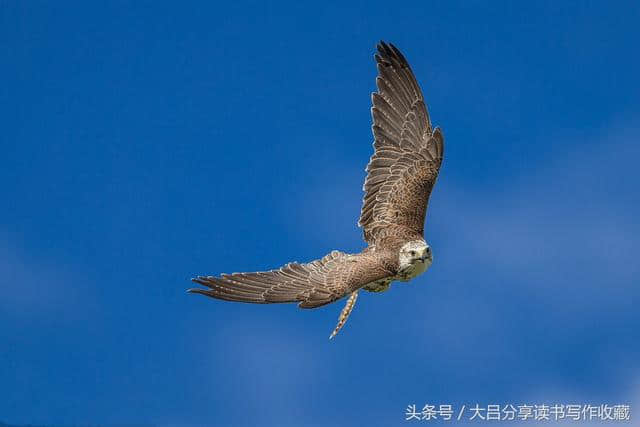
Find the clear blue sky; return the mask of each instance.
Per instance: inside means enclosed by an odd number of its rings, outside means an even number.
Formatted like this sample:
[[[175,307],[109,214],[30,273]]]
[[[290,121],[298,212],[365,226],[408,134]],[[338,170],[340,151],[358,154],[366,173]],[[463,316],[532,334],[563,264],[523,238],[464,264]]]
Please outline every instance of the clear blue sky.
[[[639,221],[640,60],[638,53],[640,9],[637,2],[435,2],[283,3],[44,2],[3,1],[0,7],[0,198],[0,421],[20,424],[312,426],[403,425],[408,404],[630,403],[640,410]],[[226,303],[184,293],[194,275],[274,268],[286,262],[312,260],[334,249],[357,251],[364,247],[357,222],[365,164],[371,154],[370,94],[375,88],[374,45],[380,39],[391,41],[406,54],[423,88],[433,120],[446,135],[446,157],[427,217],[426,237],[435,250],[432,270],[409,284],[397,284],[386,294],[362,294],[354,313],[338,339],[327,341],[342,304],[305,312],[294,305],[269,306]]]

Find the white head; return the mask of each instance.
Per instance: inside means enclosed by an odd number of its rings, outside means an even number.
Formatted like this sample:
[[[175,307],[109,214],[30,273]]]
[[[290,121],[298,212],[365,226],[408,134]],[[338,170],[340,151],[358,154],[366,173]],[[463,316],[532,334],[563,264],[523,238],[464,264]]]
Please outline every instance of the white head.
[[[432,263],[432,252],[430,246],[423,240],[418,240],[405,243],[401,248],[399,255],[400,271],[415,270],[417,274],[419,274],[426,270]]]

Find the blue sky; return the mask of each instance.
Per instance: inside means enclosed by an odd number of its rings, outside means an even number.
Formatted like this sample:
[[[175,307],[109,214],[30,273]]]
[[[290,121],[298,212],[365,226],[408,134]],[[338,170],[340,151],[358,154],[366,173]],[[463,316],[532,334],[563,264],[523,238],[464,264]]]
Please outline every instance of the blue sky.
[[[637,2],[369,2],[306,4],[299,2],[168,3],[158,2],[8,2],[0,4],[0,110],[3,126],[0,135],[0,388],[0,421],[17,424],[194,426],[199,425],[349,426],[356,425],[403,425],[408,404],[626,403],[640,409],[640,318],[634,302],[640,301],[638,247],[640,127],[640,61],[637,50],[640,9]],[[374,46],[379,39],[391,41],[406,54],[421,84],[434,122],[445,130],[446,158],[427,214],[426,237],[435,251],[433,268],[410,284],[396,284],[385,294],[362,294],[347,326],[334,341],[327,340],[342,304],[309,311],[290,305],[269,306],[226,303],[184,293],[194,275],[270,269],[292,260],[310,261],[332,250],[359,251],[364,246],[357,226],[365,164],[372,152],[369,107],[375,79]]]

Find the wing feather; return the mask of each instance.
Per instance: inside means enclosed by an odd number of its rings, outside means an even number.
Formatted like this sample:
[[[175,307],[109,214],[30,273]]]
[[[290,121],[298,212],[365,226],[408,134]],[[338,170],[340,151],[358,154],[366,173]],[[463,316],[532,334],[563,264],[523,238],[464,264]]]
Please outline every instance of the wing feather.
[[[391,44],[380,42],[375,56],[378,72],[376,80],[378,91],[372,94],[372,109],[374,144],[374,153],[366,169],[368,174],[363,187],[365,193],[359,224],[363,228],[365,240],[374,244],[388,227],[401,226],[418,233],[423,234],[425,216],[429,197],[436,180],[443,159],[444,139],[440,130],[432,128],[428,112],[421,90],[409,65],[402,53]]]
[[[210,276],[200,276],[191,280],[207,288],[193,288],[188,291],[223,300],[253,303],[274,303],[297,302],[301,308],[314,308],[330,303],[347,295],[371,282],[391,276],[391,272],[386,269],[383,257],[375,255],[368,251],[358,254],[348,254],[337,251],[333,251],[321,259],[304,264],[296,263],[289,263],[279,269],[262,272],[223,274],[218,277]]]

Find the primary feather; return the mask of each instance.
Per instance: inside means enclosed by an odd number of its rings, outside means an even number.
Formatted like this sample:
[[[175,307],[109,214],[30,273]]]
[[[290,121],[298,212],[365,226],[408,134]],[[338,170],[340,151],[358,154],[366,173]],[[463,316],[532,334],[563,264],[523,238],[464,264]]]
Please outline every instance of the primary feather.
[[[331,337],[335,335],[345,323],[354,306],[359,288],[377,293],[386,290],[393,280],[407,281],[426,270],[431,263],[431,250],[424,240],[424,223],[428,201],[440,169],[444,151],[444,139],[440,130],[432,127],[421,90],[406,59],[394,45],[380,42],[375,56],[378,72],[376,80],[377,92],[372,94],[372,109],[374,144],[374,152],[366,169],[367,173],[363,189],[365,194],[358,224],[363,228],[365,241],[370,245],[360,253],[351,255],[336,250],[318,260],[307,263],[289,263],[278,269],[260,272],[224,274],[220,276],[200,276],[191,280],[206,288],[193,288],[188,291],[223,300],[261,304],[297,302],[300,308],[316,308],[350,295],[347,304]]]

